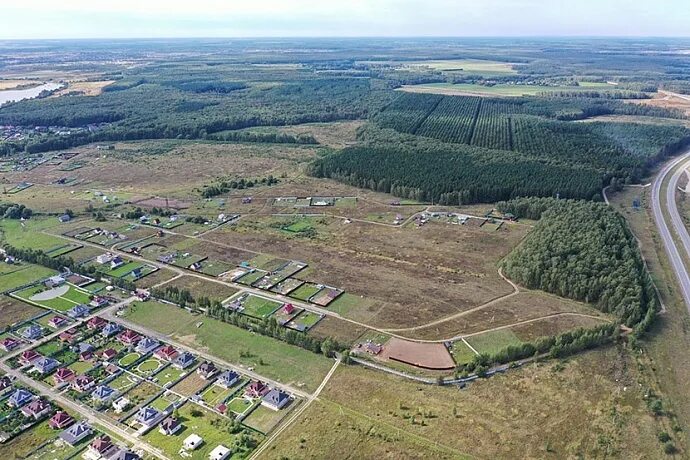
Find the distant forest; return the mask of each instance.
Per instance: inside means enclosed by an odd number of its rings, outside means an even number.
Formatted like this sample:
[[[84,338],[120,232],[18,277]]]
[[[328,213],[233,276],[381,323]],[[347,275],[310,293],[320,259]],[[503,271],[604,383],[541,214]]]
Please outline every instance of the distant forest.
[[[662,117],[682,117],[680,113],[654,107],[630,104],[608,99],[572,98],[517,98],[507,99],[417,94],[403,94],[371,118],[373,124],[360,132],[360,143],[331,156],[318,159],[310,171],[316,177],[329,177],[354,185],[409,198],[451,205],[503,200],[521,196],[559,196],[567,198],[598,198],[601,188],[614,179],[624,182],[637,182],[658,161],[690,144],[690,131],[683,126],[600,122],[581,123],[573,121],[597,115],[610,114],[644,115]]]

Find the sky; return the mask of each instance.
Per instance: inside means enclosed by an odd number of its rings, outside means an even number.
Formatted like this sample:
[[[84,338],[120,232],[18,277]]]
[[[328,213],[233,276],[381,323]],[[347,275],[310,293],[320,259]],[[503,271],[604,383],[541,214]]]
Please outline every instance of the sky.
[[[244,0],[33,0],[8,1],[0,2],[0,39],[202,37],[276,37],[429,36],[673,36],[690,36],[690,9],[686,0]]]

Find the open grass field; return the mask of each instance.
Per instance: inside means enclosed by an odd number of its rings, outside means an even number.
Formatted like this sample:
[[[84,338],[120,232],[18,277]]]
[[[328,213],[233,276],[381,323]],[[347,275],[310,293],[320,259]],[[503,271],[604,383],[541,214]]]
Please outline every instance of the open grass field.
[[[492,331],[469,337],[466,340],[472,347],[480,353],[493,354],[511,345],[518,345],[523,342],[518,338],[516,334],[509,329],[501,329],[503,330]]]
[[[400,328],[418,325],[461,312],[511,292],[511,286],[498,276],[496,265],[528,232],[529,226],[509,225],[498,231],[489,233],[476,228],[452,225],[438,225],[391,227],[354,221],[346,225],[340,220],[331,219],[329,224],[319,226],[319,235],[313,239],[295,239],[270,229],[270,220],[250,216],[231,228],[222,228],[208,234],[205,238],[271,254],[278,254],[288,259],[305,261],[310,265],[299,277],[316,284],[325,283],[346,292],[327,307],[349,318],[381,328]],[[292,296],[303,299],[316,290],[307,284],[292,292]],[[422,261],[418,254],[426,254]]]
[[[57,274],[57,272],[51,269],[40,266],[29,264],[22,264],[21,269],[7,273],[5,273],[0,275],[0,290],[5,291],[10,291],[22,286],[44,279]]]
[[[587,315],[601,319],[601,321],[587,317],[572,316],[567,320],[563,319],[559,320],[547,319],[539,323],[544,324],[544,333],[548,332],[548,324],[555,324],[554,329],[566,330],[569,324],[574,329],[604,321],[609,318],[597,310],[585,304],[561,298],[538,291],[522,291],[516,295],[499,300],[483,308],[441,323],[426,327],[421,327],[415,330],[400,332],[407,337],[421,339],[444,339],[467,334],[473,334],[495,328],[507,326],[522,322],[534,320],[551,315],[565,313],[573,313]]]
[[[28,320],[40,314],[44,313],[44,310],[7,296],[0,296],[0,329],[10,326],[14,324]]]
[[[195,299],[204,296],[212,300],[222,301],[235,294],[237,290],[223,284],[187,275],[165,284],[164,287],[173,286],[181,289],[185,289],[189,290]]]
[[[461,339],[452,343],[450,351],[456,363],[459,364],[467,363],[473,360],[476,355]]]
[[[384,452],[412,443],[418,446],[416,458],[433,458],[436,449],[446,453],[439,458],[459,458],[463,456],[485,458],[575,458],[579,456],[586,458],[616,457],[662,458],[662,445],[655,439],[659,429],[658,421],[646,411],[643,388],[637,386],[637,369],[627,351],[612,347],[572,358],[567,361],[533,365],[488,379],[475,382],[462,392],[446,387],[423,385],[356,366],[338,369],[320,396],[320,402],[309,408],[295,424],[279,437],[269,459],[298,452],[300,456],[318,456],[338,446],[339,438],[347,433],[348,445],[362,452]],[[525,420],[538,420],[540,436],[535,436],[534,425]],[[361,430],[349,428],[362,425],[367,427]],[[353,444],[351,436],[362,441]],[[461,437],[448,435],[462,432]]]
[[[430,93],[448,95],[500,96],[508,97],[531,96],[535,96],[545,92],[572,91],[598,89],[609,87],[610,88],[615,88],[604,83],[603,87],[583,86],[553,86],[531,85],[497,84],[490,86],[477,84],[463,83],[454,84],[452,83],[429,83],[417,85],[404,85],[400,91],[420,93]]]
[[[235,327],[210,318],[196,316],[178,308],[153,302],[147,302],[144,308],[136,308],[129,313],[126,319],[162,333],[171,335],[174,339],[192,346],[199,347],[222,359],[235,364],[253,367],[256,372],[284,383],[302,386],[308,391],[314,391],[332,365],[330,360],[324,357],[294,346]],[[195,327],[200,320],[203,324],[200,328]],[[240,351],[244,356],[240,358]]]
[[[232,446],[236,435],[228,434],[228,429],[230,421],[215,414],[193,403],[187,403],[178,410],[179,419],[183,427],[173,436],[164,436],[154,429],[144,436],[143,440],[160,449],[170,458],[180,458],[179,451],[185,438],[194,433],[203,438],[204,442],[193,454],[193,459],[208,459],[211,451],[220,444]],[[255,435],[258,440],[263,439],[259,435]]]
[[[496,75],[508,75],[517,73],[512,64],[507,62],[473,59],[461,59],[457,60],[441,60],[415,61],[405,65],[412,68],[419,66],[428,67],[432,69],[441,71],[468,74],[473,74],[489,76]]]

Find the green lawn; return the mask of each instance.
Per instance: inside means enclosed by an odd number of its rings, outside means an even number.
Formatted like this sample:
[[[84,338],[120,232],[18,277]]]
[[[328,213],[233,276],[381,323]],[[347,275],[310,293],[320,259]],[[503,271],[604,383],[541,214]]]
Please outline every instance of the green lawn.
[[[56,218],[49,218],[43,219],[35,217],[25,222],[23,227],[19,220],[3,219],[0,223],[0,231],[3,241],[12,246],[19,248],[29,248],[43,250],[49,250],[65,244],[65,240],[55,236],[43,233],[43,231],[59,224]]]
[[[130,366],[136,362],[141,356],[139,353],[135,352],[131,352],[121,358],[118,363],[121,367],[126,368]]]
[[[267,272],[256,270],[257,271],[247,273],[235,281],[242,284],[250,285],[261,278],[267,274]]]
[[[69,364],[69,368],[73,370],[75,374],[80,375],[85,373],[90,370],[93,366],[93,363],[89,362],[76,361],[70,365]]]
[[[276,411],[260,405],[255,409],[254,409],[248,417],[243,420],[244,424],[263,433],[267,433],[271,431],[289,411],[291,404],[280,410]]]
[[[215,260],[208,259],[202,264],[202,268],[201,272],[208,275],[213,276],[217,276],[221,274],[234,268],[235,265],[226,262]]]
[[[518,345],[522,343],[516,335],[509,329],[500,330],[489,332],[475,336],[469,337],[466,340],[477,352],[491,354],[495,353],[511,345]]]
[[[252,407],[253,403],[250,401],[242,397],[236,397],[227,403],[228,410],[238,415],[244,414],[248,409]]]
[[[24,285],[56,275],[57,271],[44,267],[25,263],[23,268],[17,271],[0,275],[0,291],[12,290]]]
[[[305,283],[297,289],[290,294],[290,298],[291,297],[301,300],[306,301],[322,289],[311,283]]]
[[[191,314],[179,308],[155,302],[148,302],[128,311],[127,319],[143,326],[191,343],[229,362],[255,367],[255,372],[284,383],[304,383],[304,387],[308,392],[316,389],[332,365],[331,361],[323,356],[277,340],[247,331],[211,318]],[[195,327],[198,322],[204,323],[200,328]]]
[[[207,390],[205,390],[201,396],[203,401],[210,407],[214,407],[223,402],[234,392],[234,388],[226,389],[215,385],[211,385]]]
[[[108,384],[110,387],[122,393],[141,381],[141,380],[127,373],[122,373]]]
[[[147,376],[151,375],[163,367],[163,363],[157,359],[151,358],[152,359],[147,359],[137,365],[133,372],[143,376]]]
[[[306,331],[313,327],[316,323],[322,319],[322,316],[316,313],[309,311],[304,311],[299,315],[287,324],[293,327],[298,326],[303,326],[304,330]]]
[[[32,296],[47,289],[42,285],[37,285],[12,293],[16,296],[28,302],[61,312],[67,311],[79,304],[88,304],[90,300],[87,292],[70,285],[70,289],[61,296],[53,299],[36,301],[31,299]]]
[[[453,358],[457,364],[467,363],[474,359],[476,355],[462,340],[458,340],[452,344],[451,350]]]
[[[281,303],[268,299],[250,294],[245,299],[242,304],[244,308],[243,313],[247,315],[259,318],[265,318],[269,316],[277,309],[281,306]]]
[[[178,369],[172,366],[169,366],[154,376],[153,381],[162,386],[165,386],[180,379],[184,375],[185,375],[187,371]]]
[[[132,262],[130,261],[119,267],[113,270],[108,270],[105,274],[115,277],[120,278],[125,276],[134,270],[143,267],[143,264],[139,262]]]

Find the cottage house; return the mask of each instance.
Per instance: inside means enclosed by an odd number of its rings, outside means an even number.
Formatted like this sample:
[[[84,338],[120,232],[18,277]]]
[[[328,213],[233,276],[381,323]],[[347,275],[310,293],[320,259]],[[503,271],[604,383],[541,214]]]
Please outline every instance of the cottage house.
[[[87,375],[80,375],[73,380],[71,384],[71,388],[80,393],[83,393],[92,389],[95,385],[94,379]]]
[[[19,346],[21,342],[11,337],[7,337],[1,341],[0,342],[0,347],[3,351],[8,352],[9,352],[15,349]]]
[[[110,387],[106,385],[98,385],[92,393],[91,396],[93,401],[97,403],[105,403],[109,401],[117,395],[117,391]]]
[[[48,326],[54,329],[58,329],[64,325],[66,324],[67,320],[64,318],[60,316],[54,316],[48,321]]]
[[[70,415],[63,411],[58,411],[49,421],[49,426],[53,429],[57,430],[58,429],[64,429],[74,423],[74,419]]]
[[[137,333],[131,330],[127,330],[118,336],[118,340],[124,345],[129,346],[136,345],[142,337]]]
[[[91,330],[97,330],[103,328],[107,323],[103,318],[99,317],[92,317],[87,323],[87,328]],[[93,305],[93,300],[92,303]]]
[[[172,363],[174,367],[180,369],[184,369],[192,365],[195,361],[195,357],[190,353],[186,352],[182,352],[174,359]]]
[[[33,350],[24,350],[26,351],[22,352],[19,358],[19,361],[21,365],[26,365],[31,364],[36,360],[43,357],[42,356],[42,355]]]
[[[125,264],[124,260],[120,257],[119,256],[115,256],[110,262],[110,266],[111,270],[117,269]]]
[[[23,338],[29,340],[35,340],[39,338],[43,335],[43,331],[41,327],[35,324],[32,324],[27,327],[21,331],[19,335]]]
[[[120,332],[121,328],[117,323],[107,323],[103,328],[101,332],[101,335],[105,337],[110,337]]]
[[[240,376],[236,371],[229,370],[220,374],[219,378],[213,383],[226,389],[230,388],[238,382],[240,378]]]
[[[222,445],[219,445],[210,452],[209,456],[209,460],[224,460],[230,455],[232,451],[228,448]]]
[[[80,304],[67,311],[66,313],[69,317],[74,319],[81,318],[87,316],[90,312],[90,310],[88,306],[81,304]]]
[[[53,375],[53,380],[56,386],[72,381],[76,376],[73,370],[68,368],[59,368]]]
[[[209,361],[204,361],[196,370],[197,374],[205,380],[209,380],[211,378],[216,374],[218,370],[214,363]]]
[[[106,361],[109,361],[116,357],[118,353],[115,349],[110,348],[106,350],[105,350],[100,354],[102,359]]]
[[[140,409],[136,415],[135,421],[140,424],[142,429],[149,429],[153,427],[164,417],[165,417],[165,413],[161,413],[156,409],[150,406],[145,406]]]
[[[21,411],[24,416],[28,418],[32,418],[37,420],[48,414],[52,409],[50,403],[46,400],[42,398],[39,398],[34,400],[22,407]]]
[[[290,395],[287,393],[278,389],[272,389],[262,398],[261,405],[273,410],[279,410],[283,408],[290,400]]]
[[[80,443],[83,439],[87,437],[92,433],[92,429],[90,425],[85,421],[80,421],[70,426],[67,430],[61,432],[60,439],[71,446],[74,446]]]
[[[257,398],[261,397],[266,394],[270,390],[266,384],[260,381],[254,381],[249,384],[246,388],[244,393],[245,397],[252,398]]]
[[[23,406],[31,401],[35,397],[32,393],[25,389],[19,388],[14,391],[7,401],[8,407],[18,408]]]
[[[174,434],[182,428],[182,426],[178,419],[172,417],[168,417],[160,424],[159,428],[159,432],[165,436],[169,436]]]
[[[148,353],[156,349],[161,344],[157,340],[147,337],[143,337],[137,344],[135,350],[143,355]]]
[[[170,345],[166,345],[161,348],[155,352],[155,356],[159,358],[170,362],[178,356],[178,352],[175,348]]]
[[[90,444],[88,448],[87,455],[92,458],[97,459],[103,457],[109,457],[108,453],[111,453],[116,447],[112,442],[109,436],[103,435],[98,437]]]
[[[33,361],[33,370],[41,374],[47,374],[51,372],[57,368],[60,363],[56,360],[52,358],[46,357],[41,357]]]

